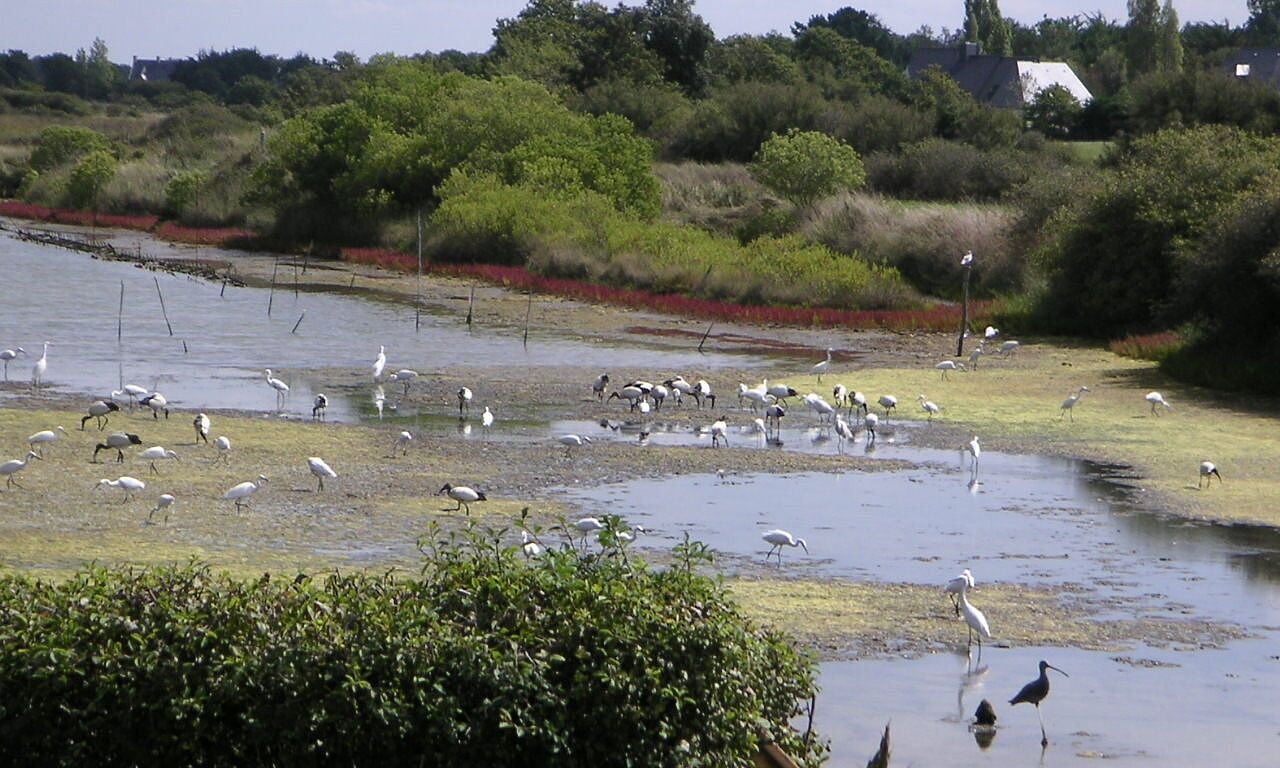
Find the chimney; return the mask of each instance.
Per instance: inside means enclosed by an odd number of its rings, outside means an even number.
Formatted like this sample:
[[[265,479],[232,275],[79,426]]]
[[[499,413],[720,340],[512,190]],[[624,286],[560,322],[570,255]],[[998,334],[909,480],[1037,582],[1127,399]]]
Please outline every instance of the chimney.
[[[963,46],[963,59],[967,60],[978,55],[978,42],[965,42]]]

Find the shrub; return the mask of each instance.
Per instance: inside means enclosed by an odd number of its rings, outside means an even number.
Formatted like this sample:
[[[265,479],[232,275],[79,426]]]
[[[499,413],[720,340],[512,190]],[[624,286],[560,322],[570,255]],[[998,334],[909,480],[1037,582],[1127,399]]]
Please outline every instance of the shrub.
[[[83,156],[73,168],[68,180],[67,192],[70,203],[75,207],[97,207],[99,193],[115,175],[118,168],[118,161],[106,150],[95,150]]]
[[[106,137],[95,131],[83,127],[54,125],[42,130],[29,160],[29,166],[40,173],[68,163],[90,152],[110,150],[110,143]]]
[[[300,578],[238,581],[195,566],[140,572],[89,569],[58,585],[13,575],[0,576],[0,736],[15,764],[211,764],[442,766],[744,764],[754,750],[754,729],[765,723],[791,753],[817,760],[824,747],[805,746],[788,722],[815,689],[815,665],[779,634],[748,623],[716,580],[697,574],[706,550],[693,543],[676,549],[676,565],[657,571],[627,556],[615,534],[603,538],[604,554],[585,558],[566,546],[527,564],[498,535],[472,533],[454,541],[432,533],[420,545],[429,556],[419,579],[333,574],[319,583]]]
[[[753,177],[783,197],[800,206],[808,205],[816,200],[839,192],[856,190],[864,183],[866,176],[861,160],[856,151],[844,143],[825,134],[792,129],[784,135],[774,135],[762,144],[750,168]]]
[[[206,180],[205,174],[198,171],[187,171],[173,175],[166,184],[165,191],[164,206],[167,212],[173,215],[180,216],[196,202],[199,191]]]
[[[877,153],[867,159],[868,185],[870,189],[888,195],[922,200],[953,201],[998,200],[1011,189],[1038,174],[1042,174],[1061,165],[1056,155],[1028,153],[1006,148],[983,150],[968,144],[940,139],[928,139],[906,147],[899,154]]]

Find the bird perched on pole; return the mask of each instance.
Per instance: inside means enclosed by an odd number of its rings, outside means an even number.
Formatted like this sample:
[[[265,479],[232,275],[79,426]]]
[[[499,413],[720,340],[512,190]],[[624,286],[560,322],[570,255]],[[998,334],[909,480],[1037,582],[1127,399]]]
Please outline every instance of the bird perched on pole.
[[[1067,673],[1041,660],[1039,664],[1039,675],[1037,679],[1027,684],[1009,701],[1010,705],[1015,705],[1021,703],[1032,703],[1036,709],[1042,732],[1042,746],[1047,746],[1048,741],[1041,712],[1039,708],[1040,703],[1047,697],[1050,691],[1050,683],[1047,674],[1047,669],[1052,669],[1067,677]]]

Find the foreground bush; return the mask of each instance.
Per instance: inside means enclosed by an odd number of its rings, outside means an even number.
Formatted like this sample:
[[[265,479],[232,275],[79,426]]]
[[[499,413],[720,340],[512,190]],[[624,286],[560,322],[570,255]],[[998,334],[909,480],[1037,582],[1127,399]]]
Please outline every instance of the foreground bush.
[[[428,562],[419,579],[333,574],[321,583],[298,579],[239,581],[196,566],[141,572],[93,568],[57,585],[11,574],[0,580],[0,733],[5,763],[15,765],[558,765],[740,765],[750,760],[757,725],[768,725],[792,754],[805,754],[787,721],[814,691],[814,665],[777,634],[749,625],[716,581],[697,574],[701,547],[678,547],[675,566],[658,572],[610,547],[600,557],[554,550],[528,565],[494,536],[469,535],[457,541],[425,540]]]

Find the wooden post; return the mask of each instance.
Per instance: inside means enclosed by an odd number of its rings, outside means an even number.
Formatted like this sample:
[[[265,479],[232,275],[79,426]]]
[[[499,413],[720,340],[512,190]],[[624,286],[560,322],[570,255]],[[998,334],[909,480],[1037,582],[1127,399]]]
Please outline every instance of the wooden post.
[[[279,257],[277,255],[274,259],[272,279],[271,280],[268,309],[267,314],[269,319],[271,316],[274,295],[274,289],[275,287],[278,268]]]
[[[472,286],[470,290],[470,294],[467,317],[466,318],[466,324],[469,330],[472,327],[474,299],[474,286]]]
[[[420,207],[417,212],[416,224],[417,244],[417,274],[415,304],[415,333],[420,329],[420,313],[422,296],[421,291],[421,284],[423,273],[422,221],[421,211]]]
[[[117,338],[119,344],[122,338],[122,320],[124,300],[124,295],[125,287],[123,279],[120,285],[120,295],[118,315],[118,323]]]
[[[698,346],[698,351],[703,354],[703,346],[711,331],[714,325],[713,321],[708,327]]]
[[[527,342],[533,295],[531,291],[528,296],[528,302],[527,306],[523,337],[523,346],[527,348]]]
[[[153,282],[154,280],[162,311],[162,315],[165,321],[170,336],[174,336],[169,319],[167,317],[167,312],[161,289],[158,282],[158,277],[153,275]]]
[[[960,327],[957,348],[957,357],[962,357],[965,338],[968,327],[969,284],[971,271],[971,264],[964,265],[963,288],[962,322]]]
[[[305,317],[306,313],[304,309],[299,318],[291,330],[291,334],[295,333]]]

